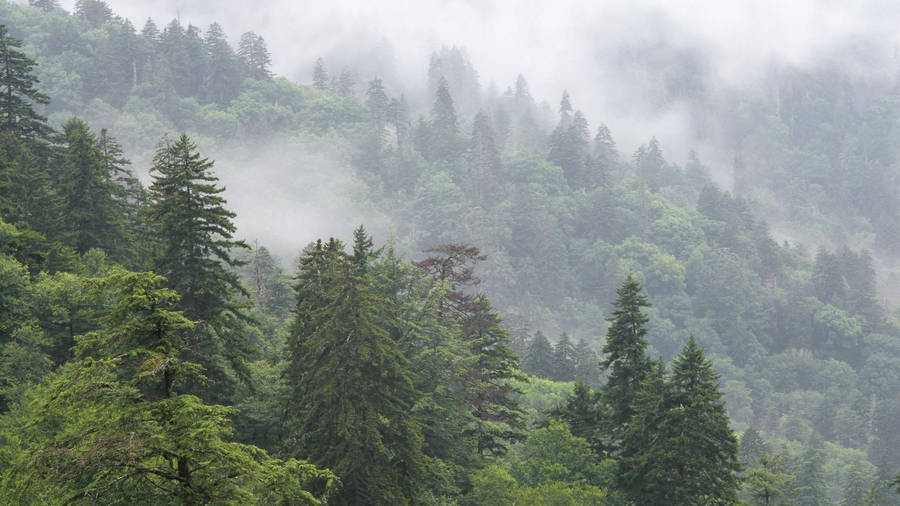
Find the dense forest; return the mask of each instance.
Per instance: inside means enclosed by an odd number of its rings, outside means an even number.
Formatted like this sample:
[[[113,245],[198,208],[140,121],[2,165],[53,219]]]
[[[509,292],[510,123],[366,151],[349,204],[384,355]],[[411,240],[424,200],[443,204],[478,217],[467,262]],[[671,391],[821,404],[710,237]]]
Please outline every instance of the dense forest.
[[[318,59],[306,83],[274,75],[264,36],[244,32],[235,48],[218,23],[202,29],[177,19],[163,26],[149,19],[139,29],[100,0],[78,0],[71,14],[52,0],[29,0],[28,4],[0,3],[0,504],[696,504],[897,505],[900,464],[900,314],[891,305],[891,259],[900,255],[900,86],[856,80],[837,65],[805,68],[774,64],[757,91],[705,87],[697,55],[675,55],[663,66],[659,54],[631,54],[659,108],[674,101],[696,112],[695,134],[733,152],[733,187],[722,189],[695,151],[683,166],[667,161],[655,134],[632,154],[622,153],[600,117],[593,126],[565,90],[554,107],[532,96],[522,75],[503,92],[485,92],[464,48],[444,46],[422,65],[421,83],[363,75]],[[319,206],[321,238],[291,252],[250,235],[232,202],[241,202],[282,236],[309,235],[266,206],[293,199],[298,207]],[[287,195],[249,195],[267,177]],[[290,194],[305,184],[322,187],[312,203]],[[769,223],[798,232],[797,239],[777,240]]]

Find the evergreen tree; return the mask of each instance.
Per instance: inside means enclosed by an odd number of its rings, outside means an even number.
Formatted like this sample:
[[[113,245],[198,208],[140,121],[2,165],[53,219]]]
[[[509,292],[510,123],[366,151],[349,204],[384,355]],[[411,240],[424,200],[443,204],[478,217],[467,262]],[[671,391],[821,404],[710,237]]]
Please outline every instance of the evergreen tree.
[[[10,36],[5,25],[0,24],[0,95],[3,99],[0,103],[0,132],[7,131],[22,141],[26,141],[47,139],[53,130],[46,124],[46,119],[34,110],[34,105],[43,105],[49,103],[49,98],[34,87],[40,81],[31,73],[36,64],[20,50],[22,42]]]
[[[29,0],[28,2],[29,6],[37,8],[42,10],[46,12],[52,12],[60,9],[57,0]]]
[[[425,472],[420,424],[408,414],[420,395],[414,388],[408,361],[381,323],[390,320],[392,310],[385,299],[375,294],[362,264],[352,261],[339,242],[332,240],[324,246],[320,240],[301,257],[297,286],[297,310],[290,337],[286,376],[290,394],[287,407],[291,428],[285,447],[292,454],[308,456],[313,463],[330,468],[342,479],[343,487],[333,499],[334,504],[405,504],[418,502],[418,495]],[[371,247],[358,237],[354,249],[358,260],[367,258]]]
[[[769,454],[769,447],[767,443],[755,428],[749,427],[742,435],[740,441],[740,449],[739,454],[741,463],[748,468],[757,467],[760,456],[765,454]]]
[[[356,80],[353,74],[349,68],[344,67],[340,73],[334,88],[342,97],[349,98],[354,96],[355,92]]]
[[[796,471],[796,478],[791,493],[795,504],[802,506],[815,506],[826,504],[826,495],[825,484],[822,467],[823,459],[821,443],[814,438],[806,444],[795,467]]]
[[[454,105],[446,79],[442,78],[438,81],[433,108],[428,147],[425,154],[431,160],[454,160],[458,154],[458,141],[457,137],[459,132],[458,121]]]
[[[859,464],[853,466],[848,474],[844,488],[841,501],[840,506],[876,506],[877,503],[874,496],[874,488],[869,480],[865,476]]]
[[[64,125],[60,139],[64,146],[62,154],[58,188],[64,203],[64,212],[70,244],[81,254],[93,248],[101,248],[118,257],[119,249],[125,247],[125,236],[121,195],[122,187],[117,183],[118,161],[108,158],[112,153],[104,153],[98,140],[83,120],[73,118]],[[106,149],[111,150],[108,138]]]
[[[545,335],[541,331],[537,331],[530,342],[523,365],[523,369],[527,374],[536,376],[547,379],[552,378],[554,373],[554,361],[552,345]]]
[[[468,186],[471,200],[484,208],[488,208],[499,192],[499,184],[498,175],[500,166],[499,151],[495,139],[495,134],[488,117],[484,112],[480,112],[473,118],[472,135],[469,147],[468,156],[469,173],[465,180]]]
[[[148,213],[156,236],[161,239],[155,270],[167,276],[169,286],[181,294],[181,305],[186,316],[204,324],[204,338],[193,351],[198,354],[197,359],[222,386],[228,374],[222,359],[239,372],[243,370],[243,361],[247,353],[243,339],[236,330],[236,318],[243,317],[240,308],[233,299],[234,294],[249,295],[242,286],[238,276],[231,268],[244,263],[231,256],[234,248],[250,248],[245,242],[232,239],[235,227],[232,221],[235,215],[224,207],[226,202],[221,193],[225,190],[215,183],[219,180],[209,172],[214,163],[200,155],[191,139],[183,133],[175,142],[167,142],[157,150],[151,172],[154,181],[149,188],[151,201]]]
[[[263,37],[252,32],[245,32],[240,39],[238,49],[238,54],[244,63],[248,77],[259,80],[267,80],[271,78],[271,72],[269,68],[271,64],[271,57]]]
[[[726,503],[734,502],[739,485],[737,474],[741,467],[738,461],[738,441],[729,426],[729,419],[718,386],[719,376],[692,336],[688,343],[674,362],[671,381],[673,409],[668,423],[678,435],[670,451],[684,460],[678,468],[676,495],[682,498],[677,504]]]
[[[601,373],[599,365],[599,358],[595,351],[590,347],[585,339],[581,338],[575,348],[574,380],[595,388],[599,387]]]
[[[575,349],[567,333],[563,333],[554,347],[554,375],[552,379],[556,381],[573,381],[575,372]]]
[[[204,39],[204,45],[208,62],[207,71],[203,89],[206,100],[225,106],[237,95],[242,84],[238,57],[229,44],[221,27],[218,23],[212,23],[207,30]]]
[[[589,442],[595,454],[599,457],[604,451],[604,435],[601,430],[603,425],[604,415],[600,392],[595,391],[585,384],[577,381],[572,393],[567,396],[565,405],[556,407],[547,412],[549,418],[557,419],[566,423],[572,434]]]
[[[113,13],[107,3],[101,0],[76,0],[74,15],[78,18],[83,19],[86,23],[93,28],[97,28],[109,21],[113,19]]]
[[[0,499],[5,503],[31,504],[64,500],[71,503],[144,504],[274,503],[320,504],[323,497],[309,493],[311,487],[324,487],[323,495],[329,491],[334,475],[302,461],[277,461],[258,448],[230,441],[228,418],[234,410],[224,406],[206,405],[194,396],[178,393],[182,384],[200,376],[200,365],[179,359],[187,346],[193,323],[175,309],[176,293],[161,287],[165,279],[155,274],[118,271],[96,284],[113,303],[101,329],[79,337],[76,359],[55,371],[48,380],[30,391],[31,403],[19,407],[29,433],[13,456],[4,472]]]
[[[462,434],[475,438],[479,457],[503,455],[508,451],[507,444],[523,440],[525,427],[524,412],[512,395],[520,392],[511,382],[526,379],[519,370],[518,359],[510,347],[510,340],[500,325],[501,319],[493,310],[487,298],[482,294],[472,301],[466,315],[460,320],[463,342],[472,354],[473,362],[467,373],[469,393],[467,402],[474,417],[474,424]]]
[[[313,73],[313,86],[323,92],[329,88],[329,77],[324,65],[324,60],[320,57],[315,62]]]
[[[610,430],[616,441],[621,439],[623,430],[627,427],[633,413],[632,404],[651,368],[651,361],[647,355],[646,324],[649,320],[642,312],[642,308],[651,306],[648,299],[640,293],[642,289],[640,282],[628,275],[621,287],[617,289],[617,298],[613,304],[614,309],[603,350],[604,357],[601,362],[601,367],[607,372],[608,380],[601,390],[605,403],[611,408]]]

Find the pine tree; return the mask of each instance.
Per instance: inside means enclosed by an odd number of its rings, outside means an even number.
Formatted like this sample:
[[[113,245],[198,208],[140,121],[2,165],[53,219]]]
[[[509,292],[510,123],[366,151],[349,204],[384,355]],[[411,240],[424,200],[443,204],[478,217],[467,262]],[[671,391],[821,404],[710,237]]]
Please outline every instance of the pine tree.
[[[796,471],[796,477],[791,494],[794,500],[795,504],[803,506],[824,505],[826,496],[825,484],[822,467],[823,459],[821,442],[816,439],[812,439],[805,446],[795,467]]]
[[[750,426],[742,435],[740,441],[740,450],[739,454],[741,463],[746,467],[756,467],[760,456],[769,453],[769,446],[756,429]]]
[[[548,417],[565,422],[573,435],[583,438],[589,442],[595,454],[599,457],[604,454],[604,435],[602,431],[604,415],[604,408],[601,402],[601,394],[582,382],[577,382],[572,393],[567,396],[565,405],[554,408],[547,412]]]
[[[581,338],[575,348],[574,380],[595,388],[599,387],[601,373],[599,365],[599,358],[595,351],[589,346],[586,340]]]
[[[307,250],[301,260],[298,278],[296,315],[288,342],[289,350],[286,374],[290,394],[286,410],[290,418],[290,435],[285,444],[286,452],[309,457],[313,463],[330,468],[342,479],[343,487],[333,499],[335,504],[406,504],[416,502],[425,473],[420,424],[408,415],[419,395],[414,388],[408,361],[381,323],[391,320],[391,309],[387,300],[374,293],[363,265],[350,259],[340,243],[332,239],[324,247],[321,241]],[[357,260],[367,258],[371,248],[357,237]]]
[[[874,500],[873,494],[874,490],[871,481],[866,478],[859,464],[855,464],[851,469],[847,477],[846,483],[844,487],[840,506],[874,506],[877,504]]]
[[[473,300],[464,318],[460,320],[463,342],[473,356],[473,362],[467,374],[469,393],[467,401],[475,422],[462,434],[475,438],[479,457],[504,455],[508,449],[507,445],[524,439],[525,419],[523,410],[512,396],[520,392],[511,382],[526,379],[519,370],[518,359],[510,347],[510,341],[506,333],[501,327],[501,319],[493,310],[486,296],[482,294]]]
[[[28,2],[29,6],[37,8],[42,10],[46,12],[52,12],[60,9],[57,0],[29,0]]]
[[[107,3],[101,0],[76,0],[74,16],[87,22],[92,28],[96,28],[113,19],[113,13]]]
[[[641,284],[629,274],[617,292],[618,297],[614,303],[613,316],[608,320],[612,323],[607,332],[606,341],[602,351],[604,355],[600,365],[607,373],[608,379],[601,391],[605,402],[611,408],[610,430],[616,441],[620,439],[633,414],[632,404],[651,368],[651,361],[647,355],[646,324],[649,320],[642,312],[642,308],[651,306],[648,300],[641,292]]]
[[[355,93],[356,79],[350,69],[346,67],[344,67],[338,77],[335,87],[334,87],[341,96],[347,98],[353,97]]]
[[[46,140],[52,132],[45,119],[33,109],[35,105],[43,105],[49,103],[49,98],[34,87],[40,81],[31,73],[36,64],[20,50],[22,42],[10,36],[5,25],[0,24],[0,97],[0,132],[6,131],[10,132],[21,141]]]

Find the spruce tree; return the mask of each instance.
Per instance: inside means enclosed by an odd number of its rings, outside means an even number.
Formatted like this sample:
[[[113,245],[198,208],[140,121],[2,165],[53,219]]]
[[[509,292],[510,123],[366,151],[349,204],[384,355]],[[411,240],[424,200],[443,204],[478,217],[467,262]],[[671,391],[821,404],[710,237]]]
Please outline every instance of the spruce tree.
[[[313,487],[327,494],[335,475],[298,460],[274,460],[259,448],[231,441],[229,418],[235,410],[224,406],[204,404],[194,396],[181,393],[183,385],[202,377],[200,365],[181,359],[183,349],[189,346],[193,323],[176,308],[177,294],[163,287],[164,278],[155,274],[118,271],[94,283],[112,305],[97,331],[78,337],[76,358],[58,369],[46,381],[27,392],[33,401],[19,408],[27,423],[25,444],[11,452],[3,473],[0,500],[7,504],[36,504],[48,499],[52,502],[122,504],[320,504],[323,498],[308,491]]]
[[[315,63],[313,73],[313,85],[317,90],[326,91],[329,87],[329,77],[324,65],[324,61],[320,56]]]
[[[529,344],[523,364],[523,370],[528,374],[547,379],[552,379],[554,372],[554,368],[553,349],[551,343],[541,331],[537,331]]]
[[[553,362],[554,360],[554,374],[552,379],[556,381],[573,381],[575,372],[575,349],[567,333],[563,333],[554,347]]]
[[[107,138],[106,155],[101,149],[100,142],[84,121],[74,118],[64,124],[60,140],[65,146],[62,151],[58,188],[64,203],[64,213],[70,238],[68,243],[81,254],[92,248],[100,248],[117,257],[120,249],[125,247],[125,232],[122,217],[123,213],[122,188],[116,181],[119,161],[107,158],[112,154]]]
[[[0,24],[0,97],[0,132],[7,131],[22,141],[41,140],[47,139],[52,132],[44,117],[34,111],[34,106],[49,103],[49,98],[34,87],[39,81],[32,72],[36,64],[21,51],[21,41],[9,36],[6,25]]]
[[[428,147],[425,154],[428,159],[449,161],[455,159],[459,153],[459,143],[457,138],[459,134],[458,119],[446,79],[442,76],[439,80],[435,94],[435,99],[432,111],[432,116]]]
[[[606,371],[608,378],[601,391],[605,402],[610,407],[610,430],[615,440],[619,440],[631,419],[633,411],[632,404],[651,368],[651,361],[645,352],[648,345],[646,338],[647,330],[645,326],[649,319],[642,313],[642,308],[651,306],[648,300],[641,292],[641,284],[629,274],[617,292],[618,296],[614,303],[614,309],[603,350],[604,357],[601,362],[602,368]]]
[[[673,407],[670,413],[669,426],[674,428],[676,437],[671,443],[670,451],[682,460],[678,468],[675,492],[679,504],[727,503],[734,502],[739,485],[737,474],[741,467],[738,461],[738,441],[729,426],[729,419],[718,386],[719,376],[692,336],[674,363],[670,382]]]
[[[472,201],[484,208],[488,208],[497,195],[499,188],[499,170],[500,166],[499,153],[495,137],[495,133],[489,118],[484,112],[480,112],[473,118],[472,134],[468,154],[469,173],[465,180]]]
[[[290,454],[307,457],[314,463],[332,469],[342,480],[342,488],[329,503],[361,505],[417,503],[425,468],[420,424],[408,414],[420,395],[414,388],[408,361],[382,324],[392,317],[389,302],[375,293],[364,269],[367,261],[354,262],[338,241],[332,240],[324,246],[320,240],[301,257],[297,287],[297,310],[288,343],[290,352],[287,360],[289,435],[284,448]],[[363,237],[354,247],[358,260],[367,258],[370,248]]]
[[[252,32],[245,32],[240,38],[238,49],[237,53],[244,63],[246,71],[248,77],[259,80],[266,80],[271,79],[271,57],[263,37]]]
[[[235,294],[249,295],[241,284],[238,275],[231,269],[244,263],[234,257],[232,251],[237,248],[250,248],[245,242],[233,239],[235,214],[225,208],[226,200],[220,195],[225,189],[217,185],[218,180],[210,171],[214,163],[200,156],[195,144],[185,133],[174,142],[168,142],[157,149],[151,174],[153,181],[149,189],[151,200],[148,213],[152,227],[159,242],[159,252],[155,259],[155,271],[167,276],[169,286],[181,295],[181,305],[187,318],[200,321],[204,325],[203,338],[195,349],[196,357],[219,382],[224,387],[228,366],[240,373],[248,351],[242,337],[235,330],[238,324],[236,320],[243,317],[241,306],[234,301]]]

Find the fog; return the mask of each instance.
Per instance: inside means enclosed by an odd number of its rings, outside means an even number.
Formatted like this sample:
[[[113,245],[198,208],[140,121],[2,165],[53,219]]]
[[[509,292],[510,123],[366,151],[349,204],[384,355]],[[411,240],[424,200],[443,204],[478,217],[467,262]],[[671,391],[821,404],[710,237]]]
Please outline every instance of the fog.
[[[900,16],[900,5],[887,0],[854,1],[764,0],[749,2],[634,0],[594,2],[567,0],[552,2],[531,0],[515,2],[415,0],[376,2],[337,0],[326,2],[157,0],[110,0],[112,9],[131,20],[139,28],[149,16],[161,25],[174,18],[203,27],[217,20],[235,42],[242,32],[253,31],[265,37],[273,57],[273,71],[292,79],[308,83],[314,60],[321,55],[334,72],[346,65],[357,70],[366,81],[376,74],[413,83],[423,83],[430,53],[444,45],[465,46],[486,90],[492,83],[501,93],[521,72],[528,80],[535,99],[556,105],[563,89],[569,90],[575,107],[584,111],[593,124],[606,122],[626,153],[655,134],[671,157],[681,162],[696,143],[688,134],[677,107],[641,107],[641,74],[621,65],[636,52],[664,50],[668,53],[691,52],[703,72],[704,86],[711,90],[721,86],[755,86],[761,70],[774,61],[803,66],[837,58],[852,71],[871,77],[894,77],[899,34],[896,29]],[[71,11],[75,0],[64,0],[61,5]],[[865,47],[865,59],[853,48]]]
[[[264,36],[272,55],[272,71],[289,79],[309,83],[314,62],[320,55],[333,75],[346,66],[354,70],[361,82],[377,75],[406,94],[416,114],[430,107],[425,89],[429,55],[443,46],[463,46],[479,74],[482,92],[506,90],[520,73],[527,78],[533,98],[553,112],[564,88],[570,93],[574,107],[585,112],[592,129],[607,123],[624,157],[655,135],[669,160],[683,164],[691,148],[713,169],[713,178],[730,190],[733,151],[710,137],[698,138],[693,123],[715,124],[718,119],[678,101],[661,101],[646,67],[656,65],[690,65],[698,86],[710,95],[727,89],[762,90],[764,73],[775,65],[800,66],[839,65],[854,79],[890,83],[897,77],[899,44],[900,4],[886,0],[834,1],[799,0],[788,2],[765,0],[749,2],[634,0],[591,2],[570,0],[505,2],[500,0],[470,1],[409,0],[386,2],[335,0],[326,2],[170,0],[109,0],[113,11],[131,20],[139,30],[149,16],[161,27],[173,18],[202,27],[218,21],[235,44],[242,32],[252,31]],[[288,242],[279,252],[292,251],[310,239],[314,222],[332,230],[351,216],[368,217],[369,210],[355,210],[350,188],[358,188],[343,163],[295,147],[295,156],[271,152],[263,158],[273,163],[260,165],[272,170],[270,187],[257,188],[239,177],[241,170],[221,170],[243,232],[265,244]],[[266,208],[283,218],[272,224],[272,216],[261,215],[253,200],[267,194]],[[303,237],[292,241],[278,226],[288,222],[303,229]],[[335,214],[319,211],[332,206],[350,209],[340,221],[324,219]],[[320,181],[315,192],[290,168],[303,165],[305,177]],[[782,238],[797,237],[795,230],[778,231]],[[63,0],[60,5],[72,11],[75,0]],[[211,152],[211,158],[229,159],[225,152]],[[295,197],[285,193],[291,188],[303,189]],[[286,167],[285,181],[276,166]]]

